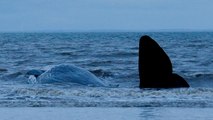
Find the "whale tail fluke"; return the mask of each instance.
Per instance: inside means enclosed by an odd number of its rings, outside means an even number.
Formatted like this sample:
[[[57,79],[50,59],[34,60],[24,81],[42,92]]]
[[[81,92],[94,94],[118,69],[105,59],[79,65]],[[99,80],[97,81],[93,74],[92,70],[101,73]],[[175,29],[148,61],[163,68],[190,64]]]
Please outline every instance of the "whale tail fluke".
[[[174,81],[173,88],[178,87],[190,87],[188,83],[184,80],[184,78],[179,75],[175,73],[171,74],[173,75],[170,75],[169,79],[170,81]]]
[[[140,38],[139,49],[139,59],[138,64],[139,70],[140,84],[140,88],[170,88],[185,87],[189,87],[188,83],[180,76],[176,74],[173,74],[172,65],[172,64],[168,56],[163,49],[159,46],[157,42],[150,37],[146,35],[147,36],[143,36]]]

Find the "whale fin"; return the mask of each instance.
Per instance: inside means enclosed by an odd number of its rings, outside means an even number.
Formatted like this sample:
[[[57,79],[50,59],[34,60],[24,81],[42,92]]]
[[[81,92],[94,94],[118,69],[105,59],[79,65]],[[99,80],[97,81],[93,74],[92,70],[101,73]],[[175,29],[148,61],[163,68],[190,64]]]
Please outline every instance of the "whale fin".
[[[143,36],[140,38],[139,49],[139,66],[138,64],[139,69],[140,83],[140,88],[167,88],[184,87],[188,87],[189,85],[183,83],[187,83],[183,78],[176,74],[173,75],[172,64],[168,56],[163,49],[159,46],[157,42],[150,37],[148,36]]]
[[[173,88],[178,87],[190,87],[188,83],[184,80],[184,78],[179,75],[175,73],[173,73],[169,78],[170,81],[174,81],[174,83],[170,85],[173,85]]]

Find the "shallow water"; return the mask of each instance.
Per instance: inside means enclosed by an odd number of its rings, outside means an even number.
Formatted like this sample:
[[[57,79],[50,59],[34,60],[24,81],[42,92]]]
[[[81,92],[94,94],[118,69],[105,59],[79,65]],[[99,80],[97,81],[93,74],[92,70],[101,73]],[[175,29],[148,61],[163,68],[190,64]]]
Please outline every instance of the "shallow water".
[[[40,120],[44,120],[48,119],[55,120],[61,119],[62,120],[71,120],[69,119],[79,120],[127,120],[131,119],[136,120],[166,120],[164,119],[173,120],[212,120],[213,118],[212,112],[213,110],[212,108],[185,108],[177,107],[179,108],[163,107],[156,107],[134,108],[119,108],[121,107],[113,108],[100,108],[95,107],[79,108],[51,108],[48,107],[44,108],[0,108],[0,112],[1,118],[3,120],[13,119],[20,120],[35,120],[39,119]]]
[[[0,33],[0,82],[1,86],[0,91],[0,107],[12,106],[17,107],[35,106],[42,107],[40,106],[50,107],[54,106],[73,107],[160,107],[188,107],[192,106],[200,108],[207,107],[213,107],[213,32],[192,32],[166,33],[163,32],[159,33]],[[140,36],[146,34],[154,38],[165,50],[171,59],[175,72],[183,76],[190,84],[191,88],[169,89],[138,89],[139,82],[137,61],[138,59],[138,44]],[[84,86],[73,83],[63,81],[56,83],[42,84],[29,80],[25,73],[31,69],[45,70],[51,66],[60,64],[72,64],[85,69],[91,72],[104,82],[112,85],[109,87],[94,87]]]

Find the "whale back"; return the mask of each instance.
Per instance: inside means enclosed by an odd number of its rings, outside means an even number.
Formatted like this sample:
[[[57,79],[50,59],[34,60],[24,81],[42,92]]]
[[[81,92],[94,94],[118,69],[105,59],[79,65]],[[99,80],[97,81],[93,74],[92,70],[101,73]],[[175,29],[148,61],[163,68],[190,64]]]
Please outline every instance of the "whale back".
[[[58,65],[51,68],[42,74],[38,77],[38,81],[41,83],[75,83],[83,85],[94,86],[105,86],[105,84],[99,79],[94,75],[88,71],[82,68],[72,65]]]

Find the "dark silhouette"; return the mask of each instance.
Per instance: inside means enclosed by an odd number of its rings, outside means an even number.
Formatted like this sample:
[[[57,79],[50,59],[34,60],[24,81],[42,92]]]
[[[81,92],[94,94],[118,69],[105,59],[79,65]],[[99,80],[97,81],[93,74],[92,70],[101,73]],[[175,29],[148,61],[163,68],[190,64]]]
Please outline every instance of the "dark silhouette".
[[[32,75],[36,77],[36,78],[41,75],[41,74],[45,72],[44,70],[40,70],[32,69],[34,70],[30,70],[25,74],[28,75]]]
[[[139,49],[139,68],[140,84],[140,88],[172,88],[185,87],[189,87],[188,83],[180,76],[171,72],[173,72],[172,68],[172,64],[169,58],[162,48],[158,45],[158,43],[148,36],[143,36],[140,38]]]

